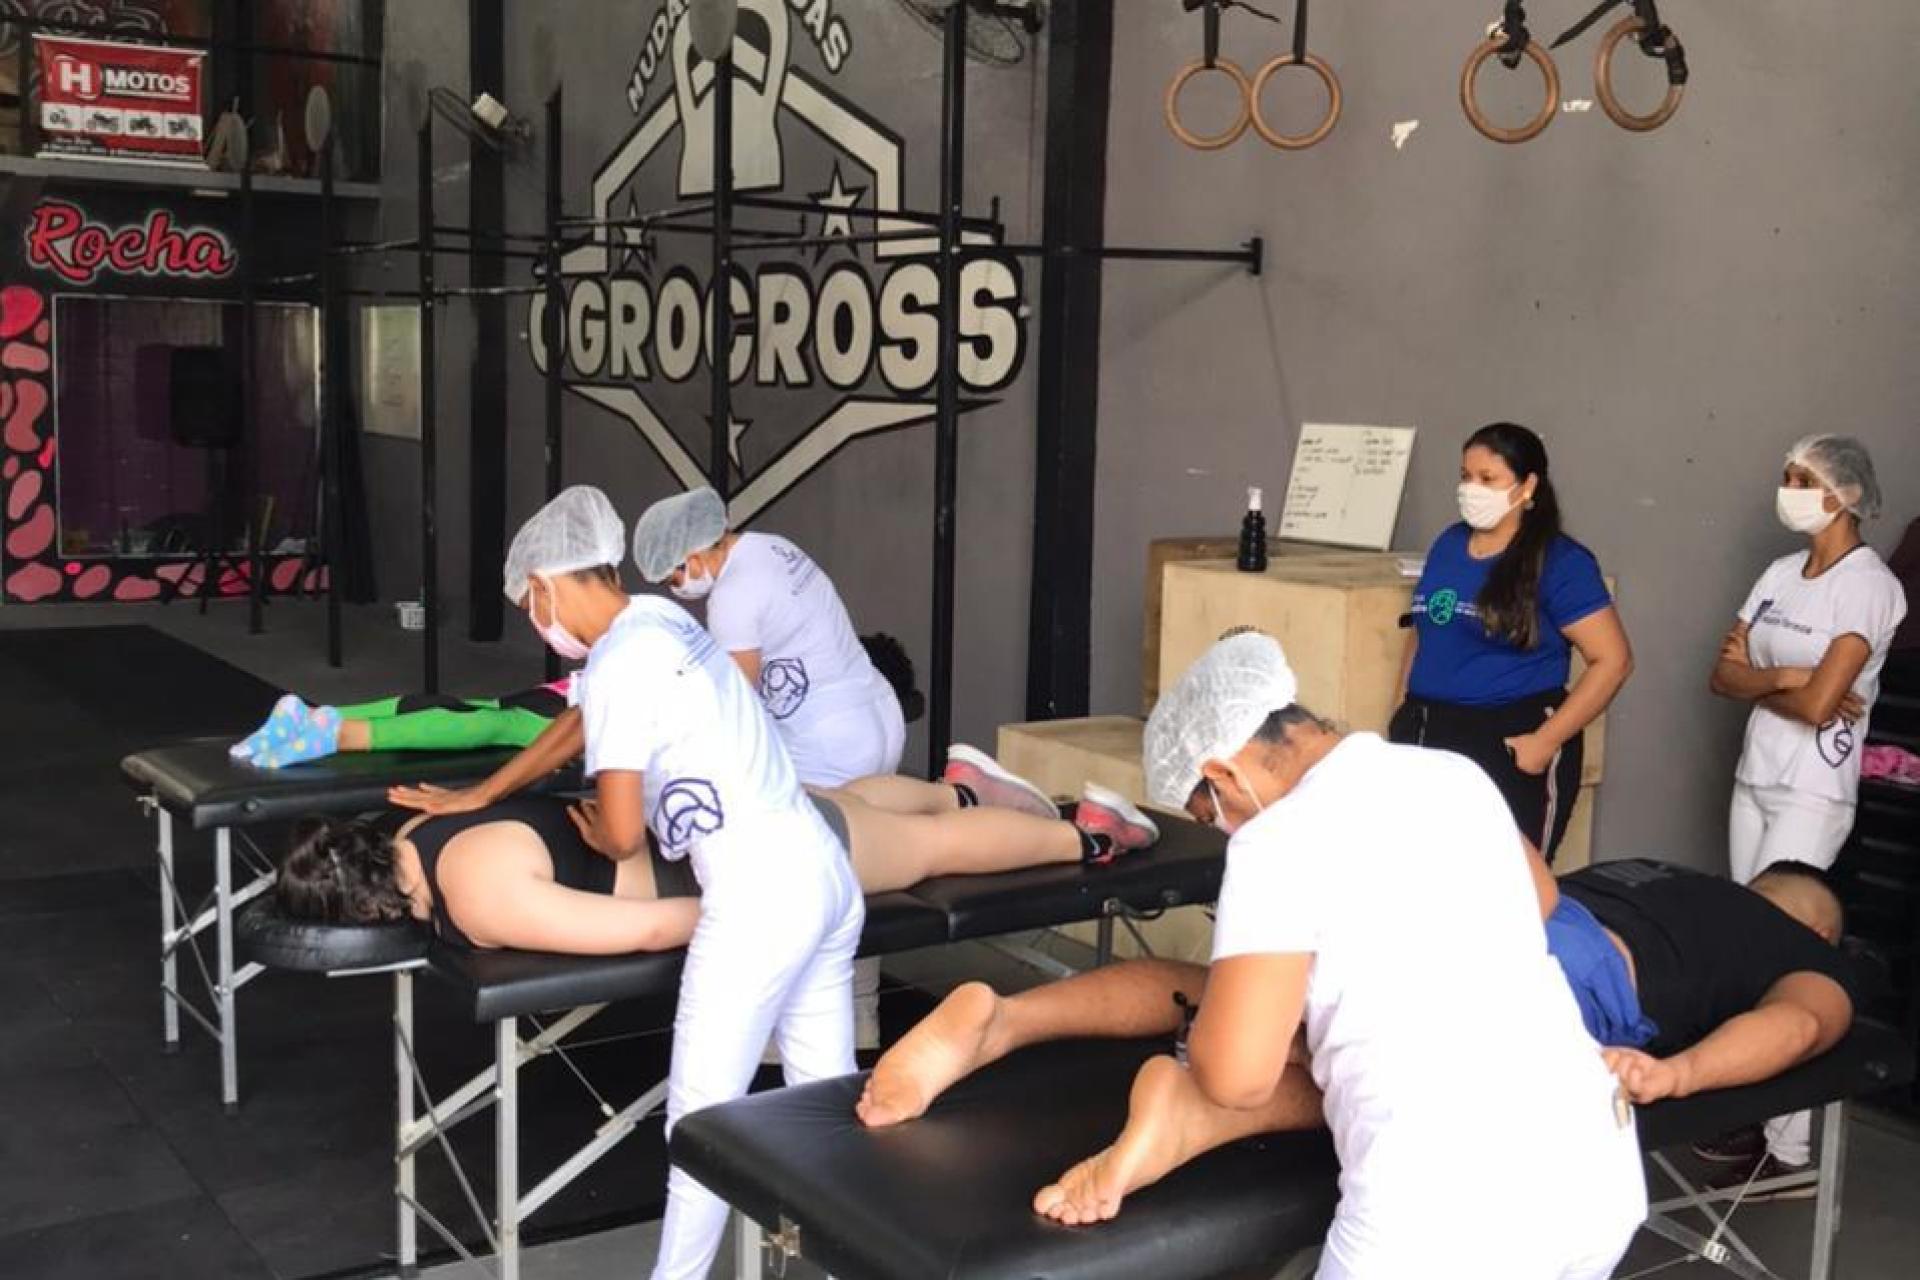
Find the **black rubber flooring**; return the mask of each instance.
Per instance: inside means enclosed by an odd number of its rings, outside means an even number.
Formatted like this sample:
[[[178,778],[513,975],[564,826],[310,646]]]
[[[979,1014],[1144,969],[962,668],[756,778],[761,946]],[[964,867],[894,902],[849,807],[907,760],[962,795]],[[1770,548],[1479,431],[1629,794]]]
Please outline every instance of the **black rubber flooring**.
[[[158,897],[150,828],[116,770],[122,754],[181,736],[245,730],[260,719],[276,692],[238,669],[144,627],[0,633],[0,695],[10,729],[0,763],[0,1215],[0,1273],[16,1280],[207,1280],[379,1273],[394,1244],[391,1154],[394,1092],[390,978],[265,974],[239,992],[241,1112],[228,1117],[219,1103],[215,1044],[184,1020],[179,1053],[162,1053],[158,960]],[[653,1119],[541,1212],[529,1231],[535,1240],[658,1215],[666,1167],[659,1120]],[[590,1135],[602,1116],[595,1100],[561,1062],[548,1058],[523,1070],[522,1188]],[[588,1030],[599,1039],[574,1061],[616,1107],[665,1073],[669,1007],[619,1006]],[[491,1061],[490,1032],[460,1018],[428,977],[417,981],[418,1040],[428,1076],[440,1093]],[[423,1198],[471,1242],[479,1239],[445,1163],[430,1150],[420,1166]],[[491,1204],[493,1124],[489,1112],[456,1129],[453,1142],[484,1202]],[[190,900],[212,879],[207,845],[193,841],[176,856]],[[883,1012],[896,1032],[926,1007],[914,993],[902,993]],[[183,982],[197,987],[192,960],[183,958]]]

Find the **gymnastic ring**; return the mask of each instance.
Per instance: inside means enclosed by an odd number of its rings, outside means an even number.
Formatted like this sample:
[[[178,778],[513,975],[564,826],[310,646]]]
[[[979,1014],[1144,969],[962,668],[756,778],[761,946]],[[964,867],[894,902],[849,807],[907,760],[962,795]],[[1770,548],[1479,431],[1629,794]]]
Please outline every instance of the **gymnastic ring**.
[[[1287,52],[1265,63],[1254,79],[1248,97],[1252,127],[1269,144],[1281,150],[1304,150],[1324,140],[1336,125],[1342,112],[1343,98],[1340,82],[1328,63],[1310,52],[1300,59]],[[1289,135],[1272,130],[1264,119],[1260,106],[1260,98],[1269,80],[1281,69],[1296,65],[1304,66],[1318,76],[1329,94],[1328,112],[1316,128],[1303,135]]]
[[[1629,131],[1646,132],[1656,129],[1670,120],[1677,111],[1684,97],[1685,85],[1669,82],[1665,99],[1652,113],[1643,116],[1634,114],[1626,109],[1615,94],[1612,79],[1613,56],[1623,41],[1644,31],[1646,23],[1636,15],[1621,20],[1606,33],[1596,50],[1594,72],[1597,97],[1604,112],[1615,124]]]
[[[1475,88],[1477,74],[1484,62],[1506,50],[1507,37],[1497,30],[1474,49],[1463,69],[1460,86],[1461,105],[1472,126],[1485,137],[1504,144],[1516,144],[1528,141],[1542,133],[1553,121],[1559,107],[1560,83],[1557,68],[1550,54],[1535,41],[1529,40],[1522,48],[1522,53],[1538,66],[1545,80],[1546,94],[1542,109],[1530,122],[1516,129],[1502,128],[1487,120],[1478,103]]]
[[[1167,125],[1176,138],[1191,148],[1206,151],[1223,149],[1238,140],[1246,130],[1253,114],[1250,83],[1244,71],[1232,60],[1222,57],[1215,59],[1211,66],[1204,60],[1196,60],[1181,69],[1169,85],[1164,100],[1164,114]],[[1240,95],[1241,107],[1238,117],[1230,128],[1218,134],[1205,136],[1196,134],[1185,128],[1179,118],[1177,102],[1180,91],[1189,80],[1207,70],[1218,70],[1234,81]]]

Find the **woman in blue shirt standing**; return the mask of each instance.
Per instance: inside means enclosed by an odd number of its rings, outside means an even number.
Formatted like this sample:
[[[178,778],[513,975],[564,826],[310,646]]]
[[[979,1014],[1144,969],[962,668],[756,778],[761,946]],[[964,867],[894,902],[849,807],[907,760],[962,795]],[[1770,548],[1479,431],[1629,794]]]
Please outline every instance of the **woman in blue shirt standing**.
[[[1543,441],[1525,426],[1495,422],[1473,433],[1463,449],[1458,496],[1462,521],[1445,529],[1431,546],[1413,600],[1403,673],[1405,697],[1388,730],[1394,741],[1454,751],[1478,762],[1504,795],[1523,834],[1551,861],[1565,832],[1580,783],[1583,731],[1610,703],[1633,669],[1630,646],[1595,558],[1585,547],[1564,534]],[[1569,690],[1571,652],[1577,648],[1587,667]]]

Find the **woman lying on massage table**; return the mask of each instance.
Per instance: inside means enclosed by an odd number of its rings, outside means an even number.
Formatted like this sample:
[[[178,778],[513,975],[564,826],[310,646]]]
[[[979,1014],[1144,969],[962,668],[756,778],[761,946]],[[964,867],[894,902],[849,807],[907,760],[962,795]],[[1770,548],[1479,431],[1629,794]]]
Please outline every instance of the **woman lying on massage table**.
[[[650,843],[650,857],[613,861],[587,843],[597,815],[592,800],[574,806],[553,797],[514,797],[480,810],[441,817],[395,811],[371,821],[310,820],[298,827],[278,879],[279,902],[289,915],[332,923],[364,923],[411,918],[429,922],[448,941],[481,948],[506,947],[576,954],[610,954],[675,948],[688,942],[697,919],[698,886],[685,862],[667,862]],[[861,889],[869,895],[900,890],[933,876],[992,873],[1055,863],[1102,863],[1153,844],[1159,833],[1150,819],[1117,794],[1090,784],[1071,821],[1036,816],[1054,809],[1038,788],[985,760],[980,779],[970,786],[928,783],[900,776],[870,777],[812,794],[817,809],[848,845]]]
[[[857,1112],[872,1127],[914,1119],[955,1080],[1027,1043],[1076,1037],[1138,1037],[1178,1033],[1185,1007],[1197,1006],[1184,1056],[1148,1059],[1134,1081],[1126,1126],[1113,1144],[1037,1193],[1036,1211],[1072,1226],[1113,1218],[1126,1196],[1216,1146],[1259,1133],[1328,1126],[1341,1164],[1340,1201],[1318,1268],[1321,1280],[1390,1280],[1434,1274],[1442,1259],[1474,1257],[1475,1274],[1507,1280],[1597,1280],[1610,1274],[1647,1209],[1635,1131],[1618,1112],[1618,1092],[1545,945],[1539,905],[1511,813],[1488,778],[1465,758],[1333,731],[1295,703],[1297,684],[1273,638],[1246,633],[1218,642],[1160,699],[1147,726],[1143,752],[1150,796],[1231,831],[1210,968],[1155,960],[1122,962],[1001,1000],[980,983],[961,987],[877,1065]],[[1501,1189],[1503,1221],[1490,1230],[1484,1210],[1489,1187]]]

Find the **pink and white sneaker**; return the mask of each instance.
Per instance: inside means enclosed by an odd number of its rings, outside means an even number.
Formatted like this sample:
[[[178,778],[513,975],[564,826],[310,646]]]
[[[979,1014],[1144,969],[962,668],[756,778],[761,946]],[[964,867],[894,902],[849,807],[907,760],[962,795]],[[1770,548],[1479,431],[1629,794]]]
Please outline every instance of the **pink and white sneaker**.
[[[948,785],[965,786],[983,806],[1011,809],[1050,819],[1059,819],[1060,813],[1054,802],[1039,787],[1003,768],[995,759],[978,749],[962,744],[953,744],[948,751],[948,761],[941,780]]]
[[[1074,826],[1089,834],[1108,837],[1112,845],[1111,858],[1150,847],[1160,838],[1159,829],[1152,819],[1120,793],[1093,783],[1087,783],[1073,818]]]

